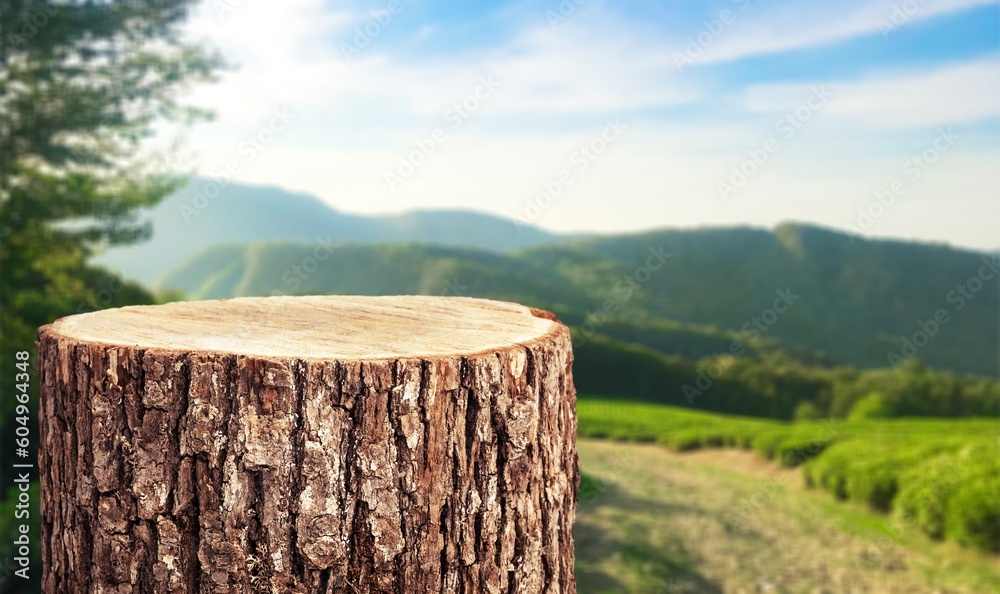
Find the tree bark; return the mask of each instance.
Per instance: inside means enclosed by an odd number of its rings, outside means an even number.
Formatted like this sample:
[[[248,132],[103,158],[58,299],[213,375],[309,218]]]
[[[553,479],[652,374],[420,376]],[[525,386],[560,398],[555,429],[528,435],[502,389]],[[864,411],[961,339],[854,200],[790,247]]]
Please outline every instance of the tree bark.
[[[375,298],[305,297],[226,300],[125,308],[65,318],[39,330],[43,582],[45,592],[322,592],[575,593],[572,528],[579,482],[575,441],[576,423],[570,332],[550,314],[512,304],[459,298]]]

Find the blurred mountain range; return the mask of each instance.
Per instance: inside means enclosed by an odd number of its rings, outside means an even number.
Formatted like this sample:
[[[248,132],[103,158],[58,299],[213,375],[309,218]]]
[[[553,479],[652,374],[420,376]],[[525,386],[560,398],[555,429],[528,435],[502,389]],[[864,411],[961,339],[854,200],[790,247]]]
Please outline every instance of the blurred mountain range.
[[[192,299],[278,294],[420,294],[476,296],[515,301],[555,311],[583,340],[593,335],[692,359],[726,351],[734,340],[753,350],[776,348],[800,361],[885,368],[914,356],[935,368],[997,377],[1000,357],[1000,325],[997,256],[940,245],[863,239],[818,227],[787,222],[772,231],[749,228],[666,230],[615,236],[565,237],[526,227],[519,233],[511,221],[483,214],[449,211],[426,211],[383,218],[341,214],[313,197],[271,189],[234,185],[186,221],[179,208],[188,200],[181,191],[150,212],[154,233],[152,241],[104,254],[99,261],[162,290],[179,290]]]
[[[151,224],[152,236],[150,240],[130,246],[109,249],[95,258],[95,262],[145,284],[152,284],[161,274],[207,248],[221,244],[243,245],[265,241],[317,242],[322,241],[369,243],[427,242],[439,245],[469,247],[500,252],[553,242],[565,238],[528,225],[517,228],[512,221],[470,211],[451,210],[419,211],[387,216],[362,216],[339,212],[313,196],[274,188],[230,183],[214,196],[212,191],[217,185],[209,180],[195,178],[187,186],[167,197],[155,207],[141,214],[141,219]]]

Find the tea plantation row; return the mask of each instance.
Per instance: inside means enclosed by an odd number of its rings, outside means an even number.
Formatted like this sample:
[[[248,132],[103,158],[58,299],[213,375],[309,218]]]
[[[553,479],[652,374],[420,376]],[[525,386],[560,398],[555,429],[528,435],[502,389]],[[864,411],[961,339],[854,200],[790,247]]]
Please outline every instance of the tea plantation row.
[[[666,406],[582,397],[578,400],[579,436],[631,441],[657,442],[678,451],[712,447],[737,447],[750,449],[788,466],[802,466],[806,485],[827,490],[839,499],[863,502],[878,511],[893,514],[900,522],[916,527],[931,538],[951,540],[984,551],[1000,554],[1000,424],[991,419],[887,419],[875,421],[820,420],[793,423],[698,412]]]

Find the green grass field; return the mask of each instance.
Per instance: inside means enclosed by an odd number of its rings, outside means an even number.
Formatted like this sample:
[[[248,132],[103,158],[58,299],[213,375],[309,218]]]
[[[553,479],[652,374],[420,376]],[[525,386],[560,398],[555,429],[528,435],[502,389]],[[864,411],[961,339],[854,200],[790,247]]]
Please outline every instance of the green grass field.
[[[578,593],[591,594],[1000,594],[1000,561],[998,557],[950,542],[934,542],[916,529],[854,502],[839,502],[827,492],[805,487],[801,469],[782,466],[747,450],[715,449],[678,453],[658,445],[579,438],[578,450],[585,481],[574,527]]]
[[[995,419],[889,419],[874,421],[823,420],[792,423],[705,413],[672,407],[584,397],[578,399],[579,436],[634,442],[655,442],[678,452],[717,447],[748,448],[787,467],[800,467],[805,486],[826,491],[839,500],[858,502],[874,512],[888,515],[895,523],[919,530],[930,539],[952,541],[960,546],[992,554],[1000,554],[1000,425]],[[739,514],[732,514],[728,521],[736,527],[743,520]],[[581,488],[581,501],[587,497],[588,483]]]

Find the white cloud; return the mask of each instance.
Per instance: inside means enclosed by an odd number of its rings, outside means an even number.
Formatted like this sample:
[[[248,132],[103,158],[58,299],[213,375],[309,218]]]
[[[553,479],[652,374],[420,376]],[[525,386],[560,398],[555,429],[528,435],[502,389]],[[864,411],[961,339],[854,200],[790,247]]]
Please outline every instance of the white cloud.
[[[1000,90],[1000,75],[994,58],[970,63],[958,64],[923,74],[915,74],[888,80],[871,79],[840,85],[841,95],[839,100],[831,103],[830,115],[855,119],[866,125],[878,128],[926,127],[980,120],[1000,115],[1000,102],[997,95]]]
[[[524,30],[502,45],[462,55],[420,60],[390,59],[373,49],[348,66],[348,77],[365,83],[345,89],[346,93],[417,115],[439,115],[450,105],[473,92],[480,76],[494,76],[502,88],[490,101],[490,112],[523,115],[609,113],[626,109],[680,104],[698,98],[699,92],[693,83],[678,77],[672,62],[661,49],[631,38],[627,31],[604,30],[600,36],[590,29],[568,23],[555,32],[544,26]]]
[[[235,71],[224,73],[220,83],[205,86],[195,91],[194,100],[215,107],[223,124],[252,123],[277,105],[302,106],[320,104],[330,99],[338,90],[346,85],[344,78],[348,74],[329,39],[349,26],[356,17],[350,12],[329,10],[323,0],[288,0],[280,3],[244,2],[221,15],[217,7],[225,1],[201,3],[188,25],[187,32],[191,38],[203,41],[222,50],[227,59],[237,67]]]
[[[824,117],[852,120],[856,125],[877,129],[924,128],[975,121],[1000,115],[1000,73],[993,58],[953,64],[929,71],[907,72],[888,77],[883,73],[860,80],[815,82],[827,85],[834,96],[822,110]],[[743,98],[746,108],[752,112],[784,112],[797,108],[811,83],[758,85],[748,87]]]
[[[860,35],[885,32],[888,37],[894,33],[884,27],[895,22],[900,29],[918,21],[979,6],[995,4],[995,0],[880,0],[876,1],[842,0],[829,3],[806,2],[788,3],[779,8],[759,9],[751,1],[744,12],[734,7],[735,21],[727,26],[717,40],[705,48],[704,54],[698,57],[698,63],[730,61],[758,55],[788,51],[840,41]],[[897,10],[906,18],[893,20]],[[699,31],[692,31],[690,35],[694,37]]]
[[[674,67],[674,41],[656,38],[594,10],[576,16],[553,32],[540,17],[496,45],[431,57],[391,54],[388,39],[376,40],[351,62],[345,61],[338,47],[368,15],[356,10],[331,10],[318,0],[292,0],[279,5],[245,2],[221,22],[213,12],[203,13],[192,30],[209,37],[245,64],[216,87],[203,90],[200,98],[219,109],[218,122],[195,130],[192,146],[200,151],[206,174],[218,170],[235,157],[245,136],[261,129],[275,105],[295,108],[297,120],[251,163],[241,169],[239,180],[314,193],[342,210],[377,213],[460,206],[512,217],[566,166],[575,147],[598,133],[604,117],[617,116],[630,127],[622,138],[540,215],[536,222],[551,229],[617,231],[662,226],[738,224],[770,225],[790,218],[833,225],[848,221],[856,203],[863,204],[913,149],[888,133],[997,117],[997,70],[988,60],[857,80],[825,81],[836,96],[729,203],[720,200],[715,182],[771,133],[777,116],[802,104],[811,83],[756,85],[734,95],[731,102],[709,95],[707,83]],[[872,233],[919,235],[926,238],[966,237],[962,244],[996,247],[996,223],[986,214],[996,202],[997,165],[972,149],[956,154]],[[879,17],[891,14],[891,2],[823,8],[796,7],[779,14],[756,13],[752,4],[704,59],[720,60],[807,46],[874,30]],[[394,192],[389,191],[383,174],[435,127],[445,128],[449,138]],[[492,75],[501,86],[459,130],[448,129],[442,117],[445,109],[473,93],[481,76]],[[920,222],[934,197],[957,204],[940,221]],[[927,2],[913,18],[925,18],[977,2]],[[864,141],[877,135],[885,154],[874,155]],[[963,212],[977,222],[965,236],[958,221]],[[413,29],[415,37],[444,35],[444,29]],[[960,195],[949,191],[948,178],[961,176]],[[665,107],[690,109],[682,116],[665,114]]]

